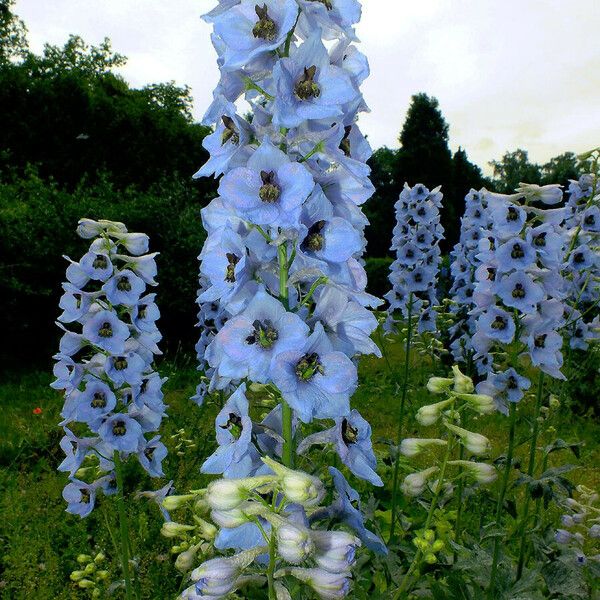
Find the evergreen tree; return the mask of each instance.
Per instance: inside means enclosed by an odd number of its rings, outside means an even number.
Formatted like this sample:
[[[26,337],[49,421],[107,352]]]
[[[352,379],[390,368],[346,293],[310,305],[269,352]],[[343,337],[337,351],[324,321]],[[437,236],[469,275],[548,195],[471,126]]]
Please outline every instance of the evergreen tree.
[[[494,181],[497,190],[502,193],[513,193],[521,182],[526,183],[540,184],[542,177],[542,171],[540,166],[534,163],[529,162],[528,152],[522,149],[518,149],[512,152],[506,152],[500,161],[491,161],[489,164],[493,167]]]

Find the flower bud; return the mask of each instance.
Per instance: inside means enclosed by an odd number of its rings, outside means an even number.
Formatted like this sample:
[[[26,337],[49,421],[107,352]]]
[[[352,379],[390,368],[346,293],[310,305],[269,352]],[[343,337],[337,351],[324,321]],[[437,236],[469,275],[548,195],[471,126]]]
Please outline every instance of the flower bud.
[[[569,531],[562,529],[558,529],[555,533],[555,539],[557,543],[562,544],[567,544],[572,539],[572,535]]]
[[[161,535],[168,538],[172,538],[176,537],[185,536],[187,532],[195,529],[195,527],[190,525],[186,525],[171,521],[163,523],[161,530]]]
[[[435,533],[432,529],[428,529],[423,533],[423,537],[428,543],[432,543],[435,539]]]
[[[174,495],[165,497],[162,502],[162,506],[168,511],[175,510],[186,504],[191,500],[195,499],[195,495],[191,494],[186,495]]]
[[[496,469],[492,466],[485,463],[480,463],[464,460],[448,461],[448,465],[460,466],[468,470],[470,475],[478,482],[484,484],[489,484],[496,480],[497,475]]]
[[[317,568],[292,568],[285,569],[275,574],[276,577],[288,574],[305,583],[311,586],[316,593],[323,599],[335,599],[344,597],[350,592],[350,574],[346,572],[336,574]]]
[[[400,452],[404,455],[410,457],[415,456],[426,449],[431,446],[444,446],[448,443],[444,440],[438,439],[412,438],[406,438],[402,440],[400,447]]]
[[[211,513],[211,518],[215,524],[222,528],[231,529],[243,525],[251,519],[241,509],[237,508],[232,510],[222,511],[213,510]]]
[[[85,577],[85,574],[83,570],[74,570],[70,575],[70,579],[75,582],[79,581]]]
[[[564,527],[569,528],[574,526],[575,522],[572,516],[570,515],[563,515],[561,518],[561,523]]]
[[[471,378],[466,376],[462,373],[457,365],[454,365],[452,368],[454,379],[454,392],[462,394],[464,393],[469,394],[474,391],[474,386],[473,382]]]
[[[428,564],[435,564],[437,561],[437,557],[432,553],[428,553],[424,555],[424,561]]]
[[[230,510],[236,508],[249,496],[249,492],[262,487],[274,480],[274,478],[270,476],[236,479],[221,479],[211,482],[207,489],[206,500],[212,509],[217,510]]]
[[[312,531],[311,534],[316,550],[315,560],[318,566],[332,573],[338,573],[350,570],[355,560],[356,550],[361,544],[360,540],[349,533],[342,531]]]
[[[427,383],[427,388],[431,393],[440,394],[445,393],[450,391],[455,379],[451,378],[430,377]]]
[[[428,479],[440,469],[436,466],[434,466],[419,472],[413,473],[407,476],[404,480],[401,487],[404,494],[409,496],[416,497],[423,493],[426,487]]]
[[[449,399],[437,403],[421,407],[417,412],[415,418],[421,425],[426,426],[434,424],[439,418],[444,409],[453,403],[454,399]]]
[[[96,579],[100,581],[104,581],[108,579],[109,575],[109,571],[105,570],[101,570],[96,572]]]
[[[85,564],[89,563],[92,559],[92,557],[86,554],[79,554],[76,559],[79,564]]]
[[[435,540],[431,548],[433,550],[431,551],[435,553],[439,552],[444,549],[445,545],[443,541],[439,539]]]
[[[262,459],[275,473],[279,478],[279,482],[283,493],[291,502],[300,504],[304,506],[313,506],[319,504],[325,493],[324,487],[321,481],[315,477],[303,472],[290,469],[266,457]]]
[[[560,401],[556,396],[552,395],[550,395],[549,404],[550,408],[555,409],[556,409],[560,407]]]
[[[176,559],[175,564],[176,569],[183,573],[186,573],[191,570],[194,564],[197,553],[200,547],[200,544],[196,544],[198,545],[193,546],[187,550],[179,554]]]
[[[314,545],[311,539],[309,530],[289,523],[285,523],[277,528],[277,546],[279,555],[286,561],[292,564],[299,564],[303,562],[314,552]]]
[[[591,538],[596,539],[600,538],[600,524],[596,523],[590,527],[588,533]]]
[[[487,455],[491,449],[491,445],[488,438],[480,434],[466,430],[462,428],[445,422],[446,427],[460,437],[462,444],[468,451],[477,456]]]
[[[94,558],[94,562],[97,564],[101,564],[106,558],[105,554],[103,552],[99,552]]]
[[[96,570],[96,566],[95,563],[91,562],[92,563],[88,563],[84,569],[84,572],[86,576],[88,576],[94,574]]]
[[[81,579],[77,584],[80,588],[85,589],[90,589],[95,587],[96,586],[95,582],[92,581],[88,579]]]
[[[197,525],[199,530],[199,534],[203,539],[208,540],[213,540],[216,536],[218,532],[217,528],[212,524],[202,519],[196,515],[194,515],[193,518]]]
[[[496,404],[491,396],[483,394],[457,394],[456,397],[467,402],[471,408],[480,414],[493,414],[496,410]]]
[[[91,597],[94,599],[97,599],[101,597],[101,592],[98,588],[94,588],[96,589],[93,589]]]

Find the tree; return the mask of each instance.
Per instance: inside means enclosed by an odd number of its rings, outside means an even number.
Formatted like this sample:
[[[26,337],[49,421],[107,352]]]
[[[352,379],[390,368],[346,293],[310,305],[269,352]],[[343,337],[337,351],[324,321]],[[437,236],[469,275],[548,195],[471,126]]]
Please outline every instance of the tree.
[[[568,188],[570,179],[578,179],[581,173],[579,161],[576,155],[572,152],[566,152],[550,159],[547,163],[542,166],[542,184],[550,184],[557,183],[562,185],[566,189]]]
[[[30,53],[20,62],[6,63],[0,70],[0,129],[3,133],[3,152],[0,156],[0,171],[12,169],[23,175],[28,164],[37,164],[40,176],[53,179],[73,190],[84,177],[92,184],[105,172],[119,189],[134,184],[143,189],[167,176],[178,173],[188,180],[206,157],[201,142],[210,129],[192,123],[190,90],[170,83],[153,84],[141,89],[133,89],[113,70],[125,63],[126,57],[112,51],[108,38],[98,46],[88,46],[79,36],[71,36],[63,47],[46,45],[41,56]],[[205,180],[194,184],[204,194],[214,191],[214,183]]]
[[[0,0],[0,67],[11,60],[24,58],[28,52],[27,30],[24,23],[11,10],[14,4],[14,0]]]
[[[453,168],[452,155],[448,145],[449,127],[443,116],[437,99],[424,93],[420,93],[413,96],[399,139],[401,146],[398,155],[396,180],[402,185],[405,180],[411,187],[417,183],[422,183],[431,189],[441,185],[444,198],[441,213],[441,221],[446,233],[446,239],[443,245],[444,251],[453,245],[458,238],[459,218],[463,211],[463,200],[454,195],[452,185],[452,172]]]
[[[534,163],[529,163],[528,152],[522,149],[518,149],[513,152],[506,152],[500,161],[492,161],[489,163],[493,168],[495,186],[500,193],[513,193],[521,182],[526,183],[541,184],[542,171],[540,166]]]
[[[367,250],[369,257],[383,257],[388,255],[391,244],[392,232],[395,222],[394,206],[399,194],[401,183],[395,180],[397,165],[398,150],[383,147],[375,151],[369,162],[371,169],[371,180],[376,190],[374,194],[364,205],[364,211],[371,224],[366,230]]]

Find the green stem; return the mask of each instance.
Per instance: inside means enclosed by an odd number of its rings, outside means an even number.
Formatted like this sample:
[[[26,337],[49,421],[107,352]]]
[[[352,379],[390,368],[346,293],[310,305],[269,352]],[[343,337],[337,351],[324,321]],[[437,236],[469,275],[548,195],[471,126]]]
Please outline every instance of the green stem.
[[[515,441],[516,419],[517,410],[515,403],[509,403],[509,410],[510,425],[509,436],[509,444],[501,487],[496,507],[495,518],[496,528],[499,525],[501,518],[504,505],[504,501],[510,477],[514,453]],[[500,536],[495,536],[494,541],[492,564],[488,589],[488,597],[492,600],[494,597],[495,580],[497,572],[500,547]]]
[[[455,543],[460,545],[462,530],[463,499],[464,487],[464,479],[462,476],[463,468],[460,466],[458,475],[457,506],[457,514],[455,526]],[[464,460],[465,450],[462,443],[459,452],[459,460]],[[465,412],[465,416],[462,421],[461,426],[467,429],[467,417]],[[455,550],[453,555],[455,563],[457,559],[457,551]]]
[[[122,462],[118,451],[114,452],[114,461],[117,486],[117,502],[119,517],[119,525],[121,541],[120,550],[122,567],[126,590],[126,596],[127,600],[132,600],[133,596],[129,567],[129,531],[127,515],[125,506],[123,481]]]
[[[423,530],[429,529],[433,518],[439,497],[444,486],[443,486],[447,465],[451,455],[451,451],[454,445],[453,442],[454,436],[449,432],[449,438],[447,442],[445,455],[441,467],[437,485]],[[423,552],[419,548],[407,572],[402,581],[400,586],[391,600],[399,600],[409,585],[413,573],[420,563]]]
[[[529,477],[533,477],[535,470],[535,465],[537,446],[537,442],[539,434],[539,418],[543,399],[544,377],[544,373],[540,371],[536,400],[532,436],[530,446],[528,469],[527,473]],[[527,524],[529,516],[529,512],[531,496],[530,491],[527,486],[525,504],[520,528],[521,532],[520,546],[516,580],[520,580],[523,572],[526,548],[527,544]]]
[[[408,300],[408,317],[407,334],[405,348],[404,375],[401,394],[399,417],[397,434],[396,439],[396,452],[393,476],[392,493],[392,510],[390,532],[388,543],[392,541],[394,536],[396,523],[398,492],[398,482],[399,476],[400,454],[399,449],[402,440],[404,417],[408,385],[410,365],[410,354],[412,339],[412,318],[413,298],[411,293]]]
[[[269,543],[269,562],[267,572],[268,590],[268,594],[269,600],[276,600],[276,595],[274,583],[274,576],[276,560],[276,538],[275,529],[273,526]]]
[[[290,468],[294,468],[294,448],[293,429],[292,425],[293,419],[292,409],[282,397],[282,432],[284,440],[282,457],[284,465]],[[287,245],[284,243],[278,246],[279,278],[279,298],[286,310],[289,310],[288,281],[289,269],[287,250]]]

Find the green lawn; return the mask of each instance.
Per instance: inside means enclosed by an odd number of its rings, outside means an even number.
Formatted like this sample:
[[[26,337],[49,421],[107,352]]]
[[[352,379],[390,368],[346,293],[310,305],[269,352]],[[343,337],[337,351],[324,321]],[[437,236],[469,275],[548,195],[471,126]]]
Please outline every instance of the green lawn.
[[[66,513],[61,493],[67,477],[55,470],[63,456],[58,444],[62,434],[59,426],[62,396],[48,387],[52,377],[50,371],[6,376],[0,386],[0,597],[10,599],[31,598],[46,599],[86,598],[90,596],[69,581],[69,575],[77,566],[76,555],[102,550],[109,556],[115,556],[110,533],[117,527],[113,500],[101,501],[90,517],[84,520]],[[200,408],[188,400],[194,391],[197,376],[191,359],[180,359],[164,365],[161,371],[170,378],[166,386],[166,401],[170,406],[168,419],[164,422],[162,436],[170,451],[164,470],[180,492],[203,485],[208,480],[199,475],[199,466],[214,446],[213,421],[219,406],[219,397]],[[396,434],[398,405],[397,382],[401,376],[402,347],[398,340],[386,347],[389,361],[396,372],[392,374],[384,360],[365,358],[360,367],[361,385],[353,400],[354,405],[372,425],[375,446],[381,461],[380,473],[387,487],[374,493],[381,507],[388,503],[391,472],[388,447]],[[143,580],[145,598],[166,598],[175,596],[181,581],[172,565],[169,541],[159,536],[160,520],[156,507],[144,500],[136,501],[129,496],[134,552],[139,558],[139,571]],[[557,436],[569,442],[582,442],[579,460],[568,451],[551,454],[551,464],[574,463],[579,467],[568,475],[575,484],[582,483],[592,488],[600,488],[600,422],[591,418],[574,417],[562,409],[545,426],[552,424],[557,431],[542,438],[541,446]],[[436,401],[423,386],[434,369],[430,351],[425,350],[423,355],[415,355],[411,371],[410,403],[413,408]],[[494,458],[504,453],[507,436],[507,421],[502,415],[478,418],[478,430],[491,438]],[[126,471],[128,490],[157,489],[168,480],[152,481],[133,463]],[[517,461],[524,459],[528,447],[526,418],[533,405],[530,399],[518,407],[524,418],[518,433]],[[409,415],[405,430],[410,435],[429,437],[436,432],[421,429]],[[112,579],[118,579],[119,571],[115,560],[111,570]],[[370,491],[369,486],[351,481],[362,492]],[[402,498],[402,510],[410,510],[410,502]],[[178,443],[184,438],[193,440],[193,448],[186,442]],[[436,366],[437,374],[444,374],[444,368]],[[301,465],[309,469],[311,464],[305,459]],[[411,469],[407,460],[401,467],[405,470]],[[42,408],[41,414],[33,413],[36,408]]]

